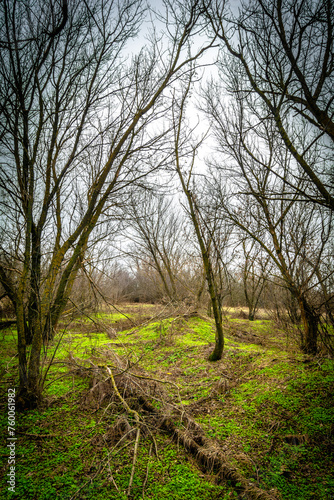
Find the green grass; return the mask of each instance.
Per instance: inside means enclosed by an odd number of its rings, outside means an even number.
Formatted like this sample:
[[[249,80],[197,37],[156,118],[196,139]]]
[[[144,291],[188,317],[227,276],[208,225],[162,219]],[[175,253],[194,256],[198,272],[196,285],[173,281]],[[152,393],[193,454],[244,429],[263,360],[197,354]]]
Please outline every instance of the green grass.
[[[121,494],[127,489],[131,470],[131,456],[126,448],[121,452],[112,453],[109,448],[100,444],[96,446],[96,436],[103,436],[112,422],[110,418],[99,424],[98,420],[101,416],[101,412],[92,416],[89,412],[76,409],[65,404],[19,416],[18,425],[22,432],[26,432],[36,437],[19,437],[17,444],[16,492],[14,496],[6,490],[4,478],[0,484],[0,492],[1,498],[47,499],[52,498],[69,498],[81,487],[79,498],[109,498],[114,499],[127,498]],[[131,498],[141,499],[148,463],[151,473],[145,488],[145,498],[160,499],[171,498],[177,500],[192,500],[194,491],[204,499],[218,498],[218,493],[227,490],[224,486],[219,487],[200,475],[197,468],[188,461],[185,453],[167,439],[161,436],[157,438],[159,447],[159,456],[149,455],[149,442],[143,439],[141,444]],[[120,491],[113,489],[107,464],[108,460],[112,465],[114,479]],[[6,424],[3,417],[0,422],[3,431]],[[101,470],[95,481],[88,480]],[[38,434],[44,435],[41,439],[36,439]],[[104,468],[100,470],[100,463],[104,464]],[[50,438],[44,437],[50,433]]]
[[[163,386],[168,400],[179,405],[179,396],[185,408],[203,428],[208,436],[217,442],[232,465],[265,490],[272,490],[278,500],[328,500],[334,497],[333,467],[334,413],[333,405],[334,385],[334,360],[320,358],[304,360],[303,356],[292,349],[270,321],[231,320],[226,326],[225,352],[222,360],[211,364],[208,359],[214,340],[213,321],[202,317],[169,318],[119,332],[111,339],[103,332],[94,331],[95,323],[114,325],[123,318],[117,312],[95,314],[92,322],[86,318],[73,322],[66,331],[60,330],[47,351],[44,370],[55,352],[54,361],[47,374],[45,385],[46,404],[38,410],[17,414],[17,486],[15,495],[11,495],[6,488],[6,475],[0,481],[0,498],[24,498],[29,500],[54,498],[69,499],[76,493],[79,499],[124,499],[130,476],[134,442],[126,440],[121,446],[106,445],[103,438],[119,416],[126,414],[122,405],[114,400],[105,412],[109,398],[99,407],[85,407],[83,402],[89,389],[88,369],[92,364],[113,366],[113,352],[128,358],[129,363],[141,369],[147,376],[172,382]],[[158,450],[158,457],[153,452],[150,432],[142,436],[132,490],[132,499],[144,498],[153,500],[224,499],[238,498],[238,492],[227,482],[217,485],[211,472],[203,473],[184,450],[163,433],[154,433],[154,425],[149,431],[154,434]],[[2,355],[0,363],[2,383],[0,430],[3,437],[7,435],[5,390],[17,383],[16,332],[14,328],[0,332]],[[139,318],[135,305],[128,305],[125,313]],[[4,437],[1,455],[6,464],[8,451]],[[233,334],[244,331],[245,342]],[[158,396],[154,406],[161,409],[163,405]],[[139,305],[137,311],[153,310]],[[56,353],[57,342],[63,333],[63,338]],[[256,333],[256,339],[251,335],[247,338],[247,332]],[[87,371],[75,369],[79,365]]]

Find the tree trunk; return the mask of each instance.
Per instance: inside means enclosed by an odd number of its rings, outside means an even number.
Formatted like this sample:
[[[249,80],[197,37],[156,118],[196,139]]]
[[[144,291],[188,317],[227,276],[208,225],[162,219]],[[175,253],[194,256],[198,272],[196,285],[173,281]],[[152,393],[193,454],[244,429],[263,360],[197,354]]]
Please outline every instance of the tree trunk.
[[[34,378],[34,382],[31,381],[31,367],[34,366],[34,370],[36,373],[36,351],[34,347],[34,341],[32,344],[29,365],[29,369],[28,367],[26,349],[27,344],[26,339],[27,326],[26,326],[23,301],[18,300],[16,311],[17,321],[18,347],[19,369],[19,387],[17,399],[17,410],[20,411],[27,409],[32,409],[36,407],[40,397],[38,386],[38,376]],[[37,375],[39,372],[39,362],[38,360]],[[29,326],[29,334],[32,334],[31,328]]]
[[[317,353],[317,349],[318,327],[319,318],[311,306],[308,305],[305,299],[301,298],[299,301],[303,331],[301,343],[301,349],[305,354],[309,354],[313,355]]]
[[[253,308],[249,308],[248,320],[250,321],[254,321],[255,315],[253,310],[251,309]]]
[[[301,315],[299,311],[298,304],[298,302],[293,294],[289,293],[287,304],[287,308],[289,317],[292,323],[296,325],[300,324],[301,319]]]
[[[224,345],[224,334],[222,324],[222,319],[221,315],[217,302],[216,298],[210,294],[216,329],[215,342],[215,346],[214,350],[209,357],[209,361],[216,361],[221,359],[223,353]]]
[[[37,403],[41,396],[40,377],[40,359],[43,342],[42,330],[36,323],[35,328],[31,350],[28,369],[28,392],[32,395],[34,403]]]
[[[26,331],[24,313],[24,306],[22,300],[17,300],[16,315],[17,328],[18,340],[18,349],[19,371],[19,383],[20,387],[27,387],[27,368],[26,345],[25,333]]]
[[[216,361],[222,358],[224,346],[224,336],[222,324],[222,318],[218,295],[215,284],[215,280],[210,257],[209,252],[210,243],[206,243],[201,229],[198,215],[199,211],[194,198],[191,192],[188,188],[189,180],[187,184],[180,169],[178,149],[178,143],[177,140],[175,144],[176,162],[176,167],[181,183],[183,191],[186,196],[188,203],[190,215],[196,235],[198,243],[200,248],[205,275],[208,285],[208,289],[211,301],[213,315],[215,320],[216,332],[214,352],[209,356],[209,361]],[[178,134],[180,131],[181,121],[179,121],[179,127]]]

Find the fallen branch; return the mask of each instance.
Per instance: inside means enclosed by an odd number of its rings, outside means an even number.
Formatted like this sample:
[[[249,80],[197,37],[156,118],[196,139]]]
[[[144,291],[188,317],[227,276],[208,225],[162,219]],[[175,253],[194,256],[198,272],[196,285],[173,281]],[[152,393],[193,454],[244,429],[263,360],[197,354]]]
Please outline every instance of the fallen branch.
[[[127,495],[130,496],[134,475],[138,452],[138,448],[140,439],[140,419],[139,415],[135,410],[131,409],[125,400],[121,395],[118,389],[114,378],[112,372],[108,366],[106,366],[106,369],[111,381],[113,387],[116,394],[122,403],[128,414],[134,416],[136,423],[136,435],[132,466],[130,478],[128,487],[127,491]]]
[[[236,489],[247,492],[247,497],[253,500],[275,500],[274,496],[256,486],[243,476],[238,470],[227,463],[224,455],[217,446],[214,441],[206,437],[202,427],[186,414],[183,411],[180,418],[167,417],[156,409],[144,396],[140,396],[140,403],[144,409],[156,415],[160,421],[160,428],[169,433],[177,443],[181,443],[184,448],[196,459],[201,468],[214,470],[219,477],[219,481],[230,480]],[[187,426],[184,430],[179,427],[180,422]]]
[[[136,434],[131,473],[126,495],[130,496],[137,460],[141,432],[141,428],[149,428],[144,418],[149,418],[151,426],[170,435],[173,440],[182,445],[187,452],[193,456],[202,470],[214,472],[220,483],[229,479],[236,491],[246,493],[249,500],[275,500],[275,496],[269,492],[263,490],[244,476],[241,472],[228,461],[219,444],[214,440],[207,437],[202,427],[190,416],[186,413],[184,408],[158,400],[164,405],[160,410],[152,403],[156,398],[147,392],[146,380],[151,381],[152,377],[139,374],[138,376],[128,372],[114,375],[107,365],[106,370],[110,379],[104,381],[103,391],[115,394],[125,409],[128,415],[132,416],[136,422]],[[138,410],[138,404],[143,411],[141,420]],[[136,410],[130,407],[133,405]]]

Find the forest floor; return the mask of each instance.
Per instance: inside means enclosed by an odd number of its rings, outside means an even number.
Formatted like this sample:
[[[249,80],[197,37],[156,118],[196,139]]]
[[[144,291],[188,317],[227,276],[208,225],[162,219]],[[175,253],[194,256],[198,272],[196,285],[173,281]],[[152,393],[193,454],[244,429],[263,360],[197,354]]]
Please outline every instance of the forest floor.
[[[8,389],[17,387],[16,325],[0,331],[1,355],[1,465],[0,498],[35,500],[63,499],[210,500],[219,499],[334,500],[334,361],[324,354],[313,357],[301,355],[293,341],[269,319],[262,318],[251,322],[229,313],[225,322],[225,347],[223,359],[214,363],[207,360],[214,347],[214,322],[205,315],[166,310],[161,306],[128,304],[119,306],[119,311],[106,312],[63,321],[54,340],[44,352],[44,399],[39,410],[16,412],[15,437],[15,493],[9,492],[8,435],[7,401]]]

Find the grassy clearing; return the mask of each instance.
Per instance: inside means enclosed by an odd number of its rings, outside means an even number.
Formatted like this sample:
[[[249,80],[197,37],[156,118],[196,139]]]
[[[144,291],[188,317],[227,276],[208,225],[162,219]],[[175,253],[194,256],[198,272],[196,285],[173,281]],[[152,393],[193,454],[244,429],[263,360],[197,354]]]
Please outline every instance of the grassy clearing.
[[[3,475],[0,485],[0,497],[9,499],[92,498],[125,499],[130,476],[134,444],[133,434],[117,446],[118,438],[110,437],[110,431],[126,413],[118,400],[107,399],[94,407],[85,405],[85,397],[89,390],[91,362],[96,366],[113,365],[114,355],[126,357],[131,366],[141,369],[144,376],[162,380],[167,400],[183,407],[219,446],[231,464],[252,482],[281,500],[328,500],[334,497],[333,465],[334,416],[333,403],[334,385],[333,360],[325,358],[305,358],[293,349],[269,320],[250,321],[234,318],[227,323],[225,354],[221,362],[209,363],[207,358],[213,348],[214,330],[212,321],[206,317],[170,317],[148,321],[157,311],[152,306],[148,315],[142,306],[127,305],[126,312],[137,325],[140,318],[146,317],[145,325],[122,328],[111,336],[97,330],[96,325],[106,325],[108,330],[124,320],[115,313],[102,313],[82,322],[77,320],[59,331],[52,345],[48,347],[44,371],[52,357],[53,362],[47,372],[45,382],[45,405],[38,410],[17,415],[16,470],[16,494],[8,493],[6,482],[8,450],[6,446],[7,428],[6,390],[17,383],[15,347],[16,331],[12,328],[1,332],[1,424]],[[160,500],[220,499],[243,498],[227,481],[218,485],[213,471],[200,469],[185,451],[162,432],[156,433],[153,424],[141,438],[133,484],[130,498]],[[157,397],[156,406],[162,408],[163,401]],[[134,422],[127,417],[129,429]],[[59,350],[54,351],[61,336]]]

